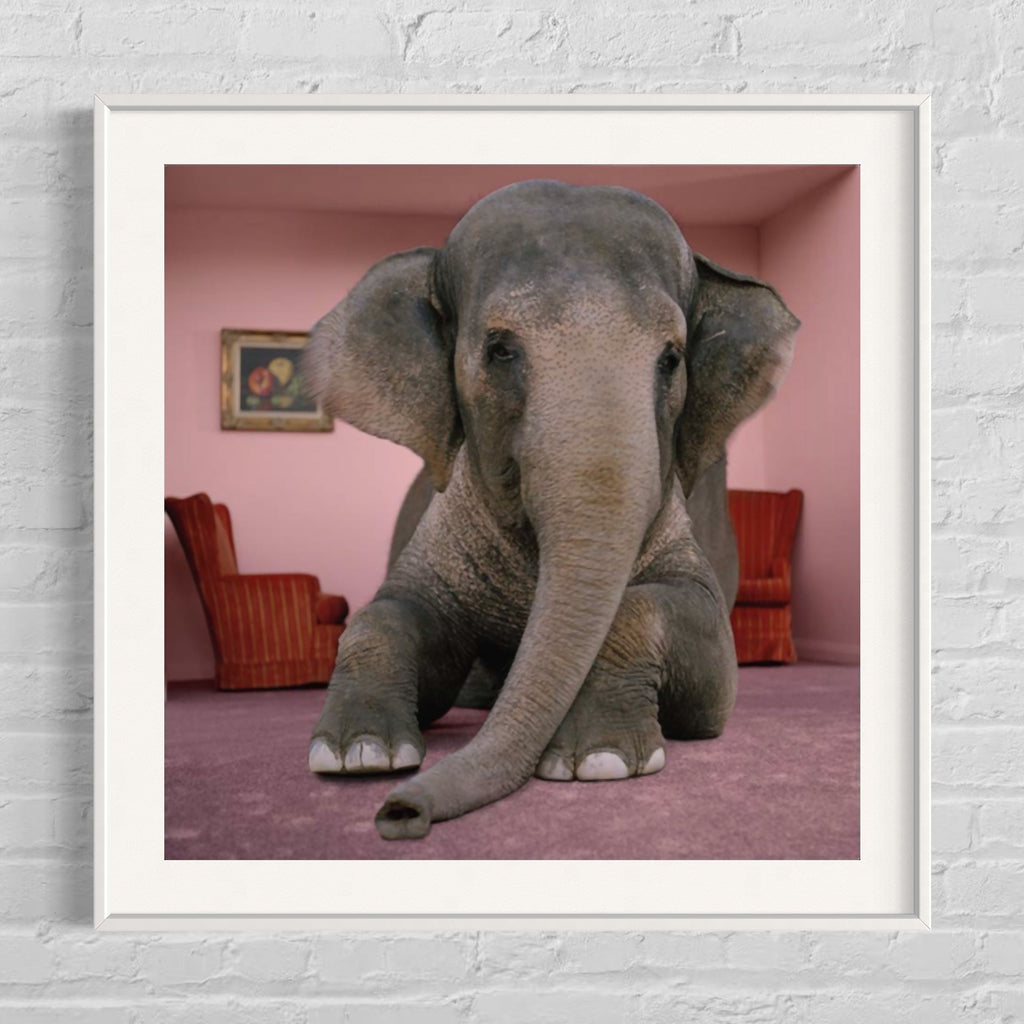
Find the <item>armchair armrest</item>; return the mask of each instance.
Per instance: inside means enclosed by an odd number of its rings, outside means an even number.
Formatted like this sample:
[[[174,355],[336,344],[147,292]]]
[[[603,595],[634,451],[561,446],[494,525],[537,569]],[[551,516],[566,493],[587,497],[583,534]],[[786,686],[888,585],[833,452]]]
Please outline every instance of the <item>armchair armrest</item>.
[[[317,598],[316,611],[317,622],[321,624],[341,624],[345,622],[349,609],[347,599],[343,596],[320,593]]]
[[[772,576],[764,578],[740,579],[737,595],[737,603],[752,605],[782,605],[789,604],[791,600],[791,567],[788,559],[780,557],[773,560],[771,567]]]

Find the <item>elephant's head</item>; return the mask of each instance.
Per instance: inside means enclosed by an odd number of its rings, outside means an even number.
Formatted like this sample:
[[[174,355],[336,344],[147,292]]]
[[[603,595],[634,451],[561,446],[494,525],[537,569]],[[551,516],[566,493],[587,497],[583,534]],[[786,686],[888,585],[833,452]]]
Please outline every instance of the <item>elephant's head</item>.
[[[770,287],[693,255],[671,217],[653,201],[626,189],[532,181],[509,186],[478,202],[457,225],[443,248],[403,252],[374,265],[343,302],[318,323],[307,351],[306,374],[330,411],[357,427],[407,446],[424,458],[438,490],[445,490],[457,461],[499,524],[531,534],[538,548],[539,575],[532,611],[506,686],[483,730],[456,765],[445,762],[401,788],[411,804],[428,801],[432,818],[450,817],[502,795],[526,781],[604,642],[646,537],[677,479],[687,495],[704,470],[720,458],[733,428],[770,398],[788,366],[797,321]],[[502,780],[486,769],[470,784],[474,756],[482,764],[514,764]]]

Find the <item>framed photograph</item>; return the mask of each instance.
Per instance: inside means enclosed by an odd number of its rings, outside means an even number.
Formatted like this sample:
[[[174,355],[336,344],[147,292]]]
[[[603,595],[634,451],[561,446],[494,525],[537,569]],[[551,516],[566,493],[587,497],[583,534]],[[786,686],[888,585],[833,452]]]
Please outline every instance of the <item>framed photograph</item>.
[[[103,928],[265,927],[434,928],[922,927],[929,925],[928,99],[901,97],[98,97],[96,107],[96,926]],[[686,345],[730,329],[720,302],[769,302],[741,315],[787,325],[778,395],[727,438],[729,514],[739,540],[739,595],[730,622],[740,660],[735,708],[723,735],[705,743],[668,739],[651,774],[605,783],[559,782],[559,764],[510,795],[455,819],[436,821],[424,839],[386,840],[388,806],[418,775],[345,778],[341,765],[378,756],[365,742],[339,750],[308,745],[324,701],[323,667],[296,676],[322,684],[280,688],[281,673],[257,672],[249,693],[225,692],[214,684],[232,641],[219,636],[191,561],[157,513],[166,496],[208,493],[225,521],[234,577],[309,586],[311,622],[339,624],[373,600],[418,486],[443,486],[461,447],[473,448],[476,427],[465,363],[454,378],[431,376],[427,336],[444,319],[445,289],[436,276],[417,299],[411,285],[392,278],[378,301],[370,289],[404,262],[448,250],[464,217],[504,279],[529,250],[526,215],[493,213],[486,234],[476,204],[493,195],[543,196],[553,220],[582,195],[633,205],[608,211],[620,248],[640,207],[683,234],[685,261],[678,301],[690,332]],[[317,359],[342,368],[341,392],[362,374],[399,396],[391,419],[360,398],[335,422],[308,395],[297,357],[309,334],[224,328],[229,323],[318,324]],[[487,715],[469,696],[426,731],[425,771],[473,741]],[[602,439],[615,450],[612,386],[633,371],[576,366],[578,378],[603,396]],[[488,330],[487,358],[500,368],[522,345],[508,298]],[[333,325],[345,321],[363,349],[323,356]],[[459,432],[434,413],[449,387],[458,387]],[[377,334],[397,327],[420,345],[413,359]],[[220,353],[221,406],[207,385]],[[246,689],[244,666],[233,669],[231,690]],[[455,454],[442,457],[433,439],[451,438]],[[691,391],[700,387],[696,364],[685,366]]]
[[[224,329],[221,333],[221,427],[226,430],[291,431],[331,432],[335,422],[304,389],[298,358],[308,339],[308,333],[291,333]]]

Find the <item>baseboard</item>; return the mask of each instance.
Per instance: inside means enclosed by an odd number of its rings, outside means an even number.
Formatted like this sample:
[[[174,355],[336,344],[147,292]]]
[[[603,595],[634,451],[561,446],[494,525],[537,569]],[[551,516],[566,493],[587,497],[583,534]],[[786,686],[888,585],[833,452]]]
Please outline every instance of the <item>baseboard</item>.
[[[804,660],[853,665],[860,665],[860,652],[859,645],[839,643],[829,641],[810,639],[802,639],[795,636],[794,643],[799,660]]]

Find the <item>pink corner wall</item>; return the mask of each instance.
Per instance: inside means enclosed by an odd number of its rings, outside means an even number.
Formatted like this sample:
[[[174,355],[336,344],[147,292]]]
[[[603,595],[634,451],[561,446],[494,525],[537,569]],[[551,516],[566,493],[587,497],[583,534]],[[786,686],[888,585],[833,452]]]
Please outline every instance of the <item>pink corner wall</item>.
[[[764,487],[771,490],[804,489],[805,502],[794,555],[793,608],[795,643],[800,657],[852,663],[859,660],[860,608],[860,460],[859,169],[854,168],[787,207],[760,226],[760,273],[776,287],[802,322],[793,364],[777,400],[769,404],[760,416]]]
[[[219,422],[220,330],[225,327],[305,331],[343,296],[370,264],[396,250],[444,241],[450,227],[448,220],[317,213],[170,208],[166,221],[165,298],[165,485],[167,495],[184,496],[203,490],[231,509],[240,572],[309,572],[319,576],[323,590],[346,595],[355,609],[369,601],[383,576],[392,525],[408,484],[418,472],[419,460],[404,448],[360,433],[339,421],[330,435],[221,431]],[[212,678],[214,660],[201,609],[182,551],[168,521],[166,525],[165,670],[168,679]]]
[[[396,250],[443,242],[456,218],[315,212],[169,207],[166,220],[165,363],[165,493],[180,497],[203,490],[231,508],[241,572],[306,571],[318,575],[325,590],[346,595],[355,610],[370,600],[383,578],[392,526],[406,488],[419,469],[419,460],[405,449],[365,435],[339,422],[332,434],[278,434],[219,430],[220,329],[226,328],[306,330],[344,295],[370,264]],[[764,226],[682,226],[692,248],[733,269],[769,277],[814,330],[814,288],[801,283],[801,266],[818,268],[819,258],[798,218],[783,214]],[[799,430],[800,417],[817,409],[820,400],[812,397],[790,416],[774,416],[773,407],[742,426],[730,444],[730,485],[749,488],[807,486],[804,471],[813,467],[812,492],[850,489],[825,470],[827,455],[799,455],[790,473],[780,453],[802,445],[832,445],[832,436]],[[165,672],[170,680],[212,677],[212,652],[198,599],[177,539],[166,523]],[[837,624],[817,618],[809,601],[802,620],[831,642]],[[802,389],[820,368],[817,354],[799,371]],[[807,503],[813,512],[845,503],[826,494]],[[820,330],[822,353],[840,339],[832,332]],[[809,558],[823,556],[818,534],[806,545]],[[803,247],[800,258],[783,258],[790,241]],[[827,573],[817,566],[807,577],[816,584]],[[824,202],[822,230],[827,230],[831,202]],[[859,578],[855,558],[841,570]],[[849,515],[840,520],[822,519],[849,528]],[[796,389],[787,387],[787,407]]]

